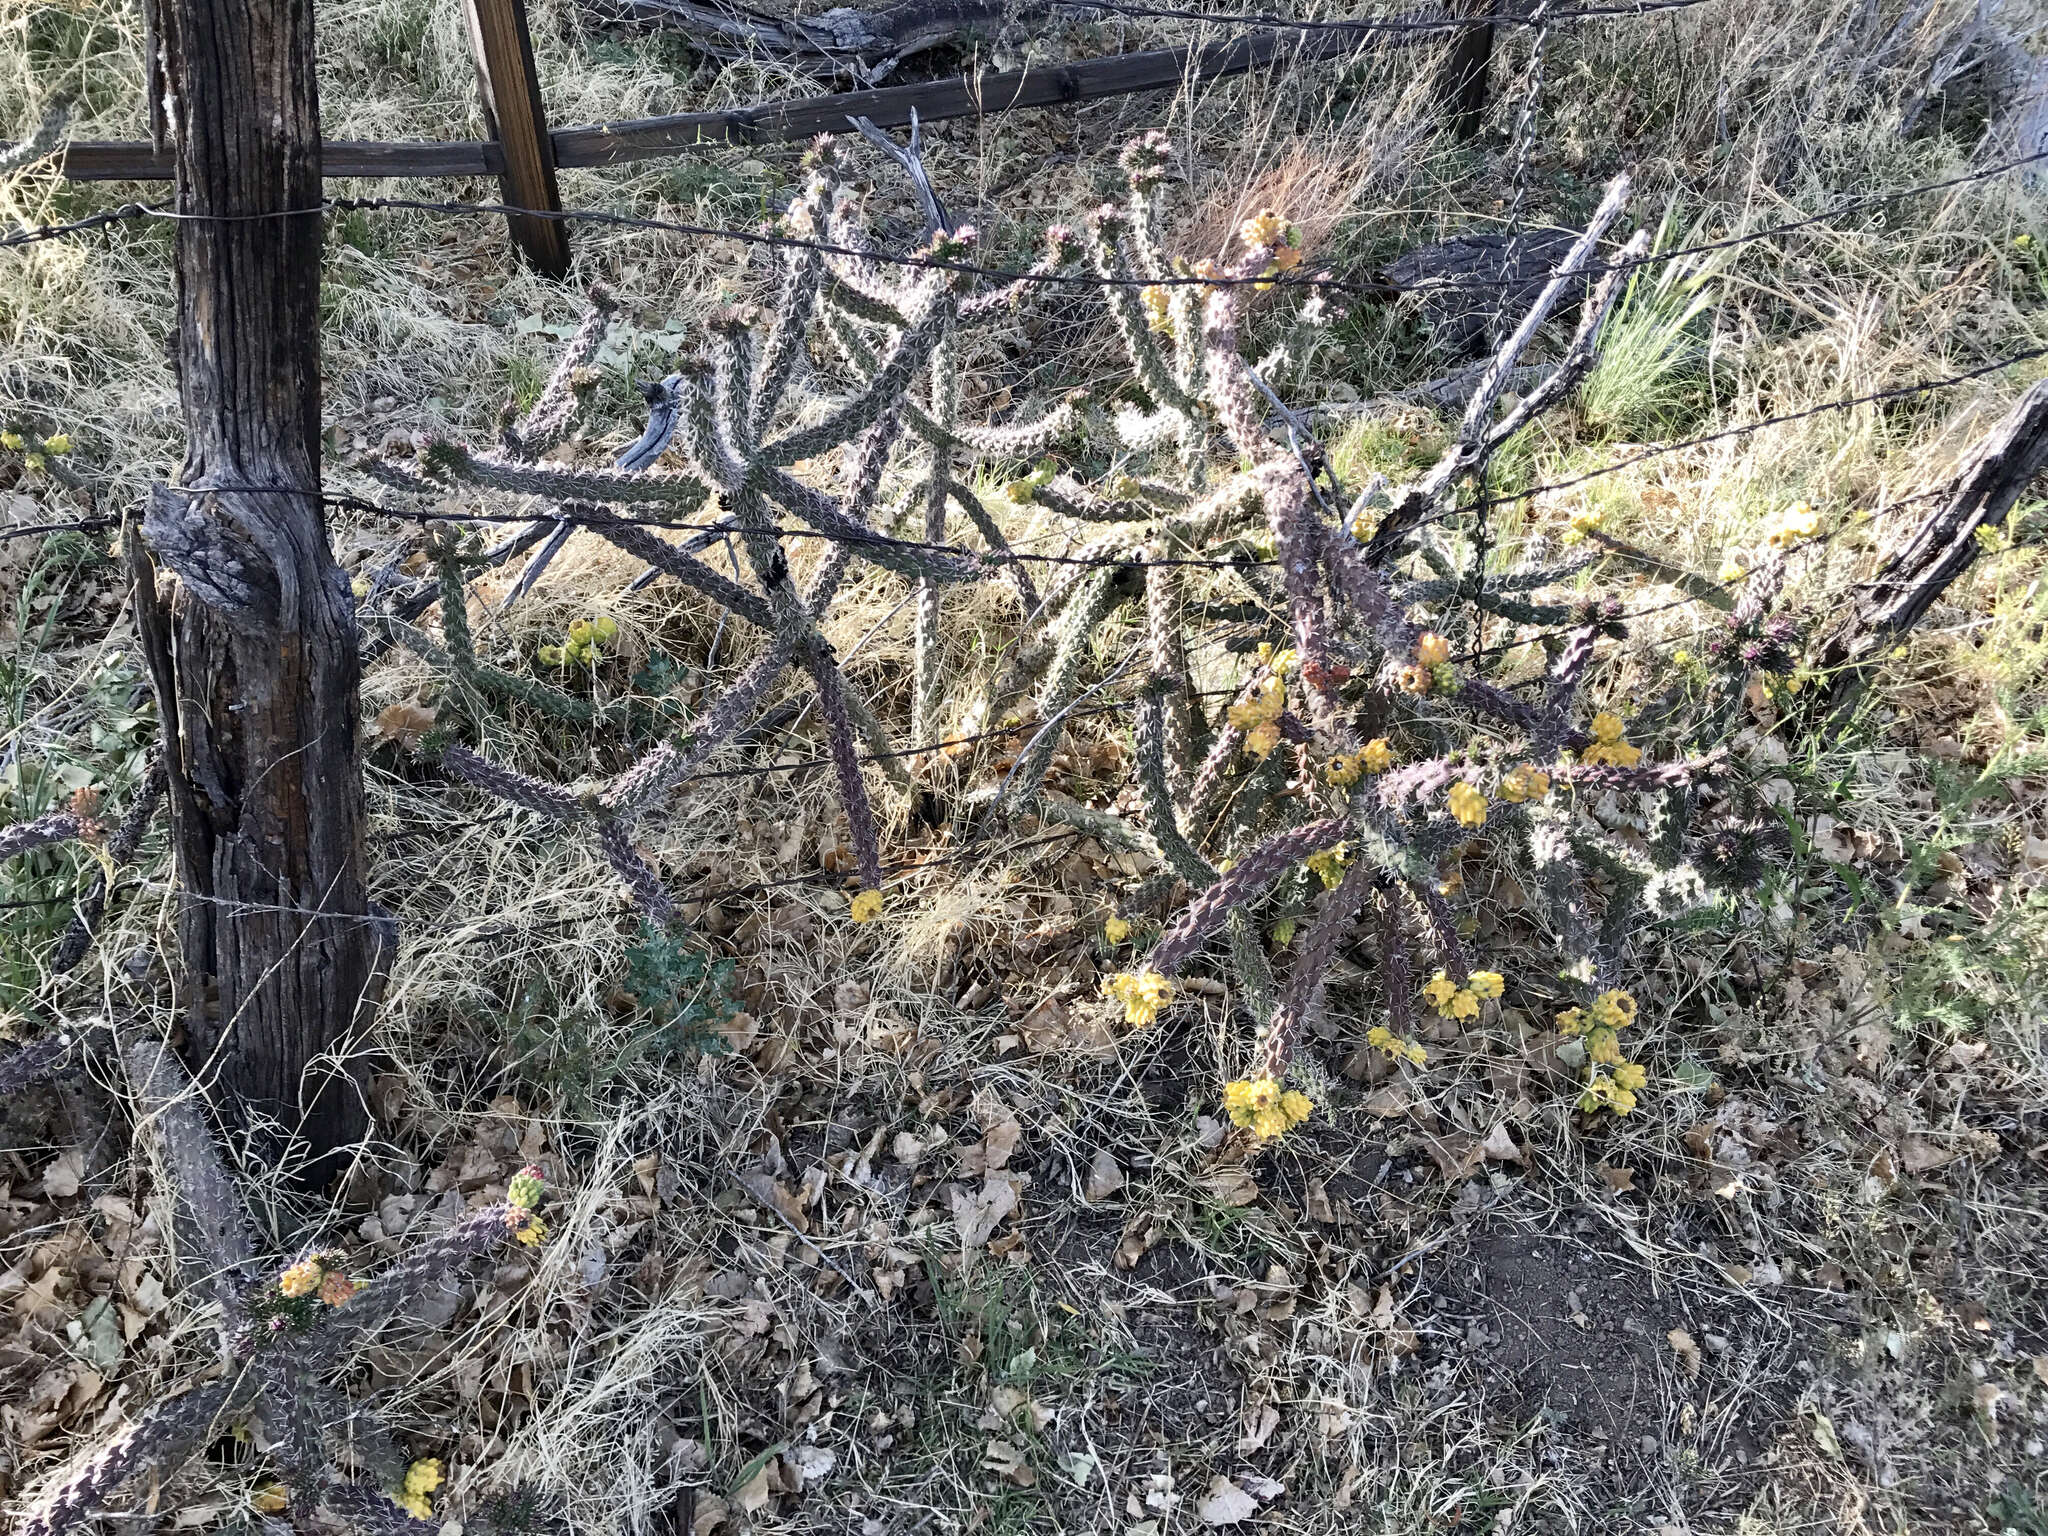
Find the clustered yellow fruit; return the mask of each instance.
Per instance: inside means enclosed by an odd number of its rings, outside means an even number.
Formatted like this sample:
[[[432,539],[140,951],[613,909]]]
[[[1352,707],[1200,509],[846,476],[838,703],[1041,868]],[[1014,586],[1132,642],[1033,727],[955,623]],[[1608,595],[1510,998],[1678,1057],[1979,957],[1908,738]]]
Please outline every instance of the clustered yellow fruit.
[[[1326,780],[1333,786],[1346,787],[1356,783],[1366,770],[1360,754],[1339,753],[1332,756],[1325,767]]]
[[[1648,1076],[1639,1064],[1621,1062],[1615,1066],[1611,1075],[1602,1074],[1597,1067],[1591,1069],[1586,1087],[1578,1102],[1579,1108],[1589,1113],[1603,1107],[1622,1115],[1630,1114],[1638,1103],[1638,1092],[1644,1088]]]
[[[1257,247],[1277,245],[1287,238],[1288,228],[1286,221],[1277,211],[1268,208],[1241,223],[1240,234],[1246,246]]]
[[[1625,727],[1621,718],[1609,712],[1603,711],[1596,714],[1589,725],[1596,742],[1584,751],[1581,758],[1589,765],[1602,765],[1628,768],[1636,766],[1641,756],[1641,749],[1626,742],[1623,738]]]
[[[1245,732],[1245,748],[1257,756],[1264,759],[1280,741],[1279,717],[1285,707],[1285,685],[1277,665],[1272,674],[1255,684],[1244,702],[1232,705],[1227,713],[1228,723]]]
[[[1140,294],[1141,303],[1149,328],[1155,331],[1164,332],[1171,330],[1170,297],[1167,288],[1162,285],[1152,284],[1141,289]]]
[[[1377,774],[1384,772],[1394,764],[1395,756],[1386,737],[1377,737],[1366,743],[1360,755],[1366,771]]]
[[[1599,994],[1588,1007],[1567,1009],[1556,1016],[1560,1033],[1569,1036],[1584,1035],[1589,1063],[1587,1084],[1578,1104],[1581,1110],[1589,1112],[1605,1107],[1625,1116],[1637,1106],[1637,1095],[1646,1086],[1647,1072],[1640,1064],[1625,1059],[1617,1032],[1636,1021],[1637,1001],[1623,989],[1610,989]],[[1603,1074],[1603,1066],[1612,1070]]]
[[[1383,1052],[1391,1060],[1399,1062],[1404,1060],[1417,1065],[1423,1064],[1427,1059],[1426,1049],[1418,1042],[1401,1038],[1384,1026],[1374,1026],[1366,1035],[1368,1045]]]
[[[1724,585],[1744,580],[1748,570],[1735,553],[1731,552],[1724,559],[1717,572],[1717,579]]]
[[[328,1306],[339,1307],[351,1298],[357,1287],[343,1272],[327,1267],[323,1255],[316,1252],[307,1255],[286,1268],[279,1276],[278,1289],[286,1298],[297,1299],[315,1295]]]
[[[1548,795],[1551,785],[1550,776],[1543,770],[1533,765],[1525,764],[1515,768],[1503,778],[1500,788],[1502,798],[1512,803],[1541,799]]]
[[[1488,802],[1484,793],[1471,783],[1462,780],[1452,784],[1448,792],[1447,803],[1451,814],[1460,824],[1472,828],[1482,827],[1486,819]]]
[[[1146,968],[1136,973],[1126,973],[1104,978],[1102,985],[1102,994],[1121,1003],[1124,1008],[1126,1022],[1138,1028],[1149,1026],[1172,1000],[1173,988],[1169,979]]]
[[[1604,524],[1604,510],[1593,507],[1583,507],[1571,512],[1569,519],[1569,528],[1562,541],[1568,544],[1574,544],[1583,540],[1588,533],[1599,530]]]
[[[1418,696],[1425,695],[1437,688],[1452,686],[1454,679],[1449,669],[1451,651],[1449,642],[1435,631],[1425,631],[1417,638],[1414,661],[1400,665],[1396,673],[1396,685],[1404,691]]]
[[[1333,888],[1340,883],[1352,858],[1347,845],[1341,843],[1333,847],[1310,855],[1305,861],[1306,866],[1318,876],[1325,888]]]
[[[1478,1017],[1481,1001],[1501,998],[1504,992],[1504,978],[1500,973],[1488,971],[1470,972],[1462,985],[1452,980],[1445,970],[1439,969],[1421,989],[1425,998],[1440,1016],[1451,1019],[1470,1019]]]
[[[1766,541],[1772,549],[1783,550],[1818,534],[1821,522],[1820,513],[1803,500],[1782,512],[1766,529]]]
[[[869,888],[859,891],[852,899],[849,910],[850,919],[859,925],[870,922],[879,916],[883,909],[883,896],[881,890]]]
[[[1302,259],[1300,232],[1288,223],[1282,215],[1271,209],[1266,209],[1240,224],[1239,235],[1253,253],[1264,252],[1267,264],[1261,276],[1269,278],[1298,267]]]
[[[529,1210],[514,1207],[507,1214],[507,1225],[514,1233],[516,1240],[524,1246],[536,1247],[546,1239],[549,1228],[540,1217]]]
[[[1120,944],[1127,940],[1131,932],[1131,924],[1120,916],[1113,915],[1104,921],[1103,934],[1105,942],[1111,945]]]
[[[395,1502],[416,1519],[427,1520],[433,1515],[430,1494],[443,1483],[442,1463],[436,1458],[427,1458],[412,1463],[406,1471],[402,1492],[393,1496]]]
[[[601,615],[594,619],[577,619],[567,627],[565,644],[540,647],[537,654],[543,665],[593,665],[604,647],[616,639],[618,632],[617,622],[609,616]]]
[[[537,1209],[545,1194],[546,1186],[539,1165],[529,1164],[521,1168],[508,1183],[507,1200],[513,1206],[530,1211]]]
[[[316,1256],[309,1256],[289,1266],[279,1277],[279,1289],[284,1296],[295,1299],[312,1294],[319,1288],[323,1269]]]
[[[1234,1125],[1252,1131],[1261,1141],[1276,1138],[1307,1118],[1314,1108],[1312,1101],[1299,1091],[1283,1089],[1272,1076],[1262,1075],[1228,1083],[1224,1092],[1225,1107]]]
[[[1637,1015],[1637,1005],[1631,994],[1622,989],[1610,989],[1603,992],[1586,1008],[1571,1008],[1557,1015],[1558,1028],[1566,1035],[1577,1035],[1589,1026],[1616,1030],[1633,1023]]]

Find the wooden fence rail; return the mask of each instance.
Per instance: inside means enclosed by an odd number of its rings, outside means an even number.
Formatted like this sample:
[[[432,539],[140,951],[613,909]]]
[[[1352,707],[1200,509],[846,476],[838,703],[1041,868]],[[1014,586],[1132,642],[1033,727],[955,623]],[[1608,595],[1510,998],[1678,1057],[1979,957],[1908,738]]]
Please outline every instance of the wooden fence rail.
[[[555,129],[548,135],[557,168],[604,167],[688,152],[707,145],[744,145],[806,139],[823,132],[845,132],[851,115],[861,115],[884,127],[907,126],[913,108],[922,121],[938,121],[1065,104],[1209,81],[1253,70],[1282,56],[1303,63],[1351,53],[1387,39],[1377,33],[1322,33],[1296,44],[1282,33],[1260,31],[1198,49],[1161,49],[1072,63],[817,96],[774,100],[745,107]],[[329,140],[322,147],[326,177],[503,175],[505,162],[499,143],[488,141],[391,141]],[[173,157],[142,142],[74,141],[62,153],[59,169],[72,180],[165,180],[171,177]]]
[[[744,107],[548,130],[536,83],[521,0],[468,0],[480,78],[494,139],[469,141],[325,141],[321,150],[325,178],[497,176],[508,207],[560,213],[555,168],[604,167],[681,154],[711,145],[753,145],[845,131],[856,114],[881,126],[969,118],[1186,86],[1242,74],[1273,63],[1303,64],[1354,54],[1376,46],[1431,39],[1428,33],[1335,28],[1307,35],[1264,29],[1197,48],[1158,49],[1069,63],[761,103]],[[174,156],[145,142],[76,141],[65,146],[58,167],[72,181],[146,181],[171,179]],[[523,218],[511,215],[513,239],[540,269],[559,276],[567,267],[567,232],[560,220]],[[1456,86],[1468,99],[1473,87],[1469,67]]]

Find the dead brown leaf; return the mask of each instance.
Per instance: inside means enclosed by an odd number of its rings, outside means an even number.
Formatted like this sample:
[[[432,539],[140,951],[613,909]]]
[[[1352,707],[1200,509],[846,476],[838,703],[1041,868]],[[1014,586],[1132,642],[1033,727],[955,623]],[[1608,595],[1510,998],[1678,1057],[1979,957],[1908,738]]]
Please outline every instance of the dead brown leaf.
[[[1459,1182],[1477,1172],[1484,1161],[1485,1153],[1481,1139],[1468,1133],[1453,1132],[1442,1135],[1422,1134],[1424,1148],[1447,1182]]]
[[[1022,1126],[1014,1113],[993,1094],[984,1093],[976,1096],[974,1107],[976,1117],[983,1130],[983,1140],[977,1145],[962,1149],[962,1166],[969,1174],[986,1174],[1001,1171],[1015,1151],[1022,1137]]]
[[[995,1439],[989,1442],[984,1452],[981,1464],[984,1469],[995,1473],[1006,1481],[1020,1487],[1033,1487],[1037,1480],[1036,1471],[1029,1463],[1025,1451],[1007,1440]]]
[[[1522,1162],[1523,1155],[1507,1124],[1504,1120],[1496,1125],[1481,1144],[1481,1151],[1484,1158],[1491,1161],[1511,1162]]]
[[[1667,1339],[1673,1349],[1682,1368],[1689,1379],[1697,1376],[1702,1365],[1702,1354],[1698,1345],[1687,1330],[1675,1328],[1667,1331]]]
[[[414,750],[421,739],[436,723],[437,711],[433,708],[407,702],[390,705],[378,713],[372,727],[373,737],[378,741],[395,741],[406,751]]]
[[[1097,1149],[1091,1162],[1083,1193],[1086,1201],[1092,1205],[1101,1203],[1125,1187],[1126,1181],[1123,1171],[1107,1148]]]
[[[1956,1159],[1961,1154],[1958,1148],[1938,1146],[1922,1137],[1909,1137],[1901,1150],[1901,1162],[1909,1173],[1918,1174],[1933,1171]]]
[[[1320,1180],[1311,1180],[1308,1184],[1304,1201],[1305,1211],[1312,1220],[1325,1224],[1334,1224],[1337,1218],[1328,1196],[1326,1185]]]
[[[67,1199],[76,1196],[84,1178],[86,1154],[83,1147],[72,1147],[61,1152],[46,1168],[43,1177],[43,1186],[45,1194],[54,1198]]]
[[[980,1191],[973,1193],[957,1185],[949,1191],[949,1205],[963,1249],[977,1249],[986,1245],[1000,1223],[1015,1210],[1019,1202],[1016,1181],[998,1174],[991,1174],[986,1178]]]
[[[1200,1183],[1219,1204],[1233,1208],[1251,1205],[1259,1199],[1259,1187],[1253,1175],[1242,1165],[1216,1165],[1201,1176]]]

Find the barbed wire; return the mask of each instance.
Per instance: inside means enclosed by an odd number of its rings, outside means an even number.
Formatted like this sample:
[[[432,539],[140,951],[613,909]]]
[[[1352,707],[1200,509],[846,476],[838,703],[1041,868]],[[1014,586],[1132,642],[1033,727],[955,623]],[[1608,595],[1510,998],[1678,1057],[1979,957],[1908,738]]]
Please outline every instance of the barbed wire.
[[[1211,26],[1310,33],[1416,33],[1463,30],[1486,25],[1539,26],[1534,12],[1499,12],[1452,16],[1376,19],[1292,19],[1268,13],[1211,13],[1179,8],[1133,5],[1117,0],[1048,0],[1049,9],[1106,13],[1132,19],[1184,20]],[[1710,0],[1641,0],[1637,3],[1585,7],[1551,13],[1549,21],[1629,18],[1695,7]]]
[[[1420,528],[1465,512],[1506,504],[1571,489],[1671,453],[1745,436],[1832,412],[1892,401],[1961,385],[2022,363],[2048,358],[2048,346],[2038,346],[1953,374],[1826,402],[1666,444],[1656,445],[1577,475],[1447,510],[1413,525]]]
[[[199,900],[232,910],[226,915],[289,914],[342,923],[385,923],[392,919],[376,913],[351,913],[280,903],[255,902],[205,895],[168,882],[143,879],[130,882],[126,888],[156,891],[183,900]],[[979,858],[1003,857],[1033,848],[1077,840],[1087,835],[1079,829],[1070,828],[993,847],[979,844],[939,857],[902,860],[883,866],[884,880],[898,882],[910,875]],[[701,904],[805,884],[844,889],[855,876],[815,871],[678,897],[678,905]],[[480,942],[490,938],[525,935],[547,927],[573,927],[591,920],[575,915],[551,923],[515,922],[492,932],[466,935],[465,942]],[[401,927],[401,936],[459,932],[479,918]]]
[[[1749,435],[1832,412],[1887,402],[1958,386],[2022,363],[2048,358],[2048,345],[2024,350],[1951,375],[1842,398],[1645,449],[1579,474],[1446,508],[1414,523],[1417,530],[1462,516],[1573,489],[1664,455]],[[1272,568],[1278,561],[1248,555],[1229,559],[1189,557],[1090,557],[1013,552],[999,556],[957,545],[800,528],[776,529],[777,537],[822,539],[856,546],[869,545],[971,558],[987,562],[992,569],[1015,560],[1097,568],[1144,569],[1154,567],[1241,569]],[[421,522],[524,523],[533,521],[531,513],[499,514],[471,511],[454,514],[391,506],[344,493],[237,484],[205,487],[168,487],[191,496],[212,493],[317,495],[322,503],[398,520]],[[581,520],[568,513],[556,513],[561,520],[594,527],[606,522],[674,532],[724,532],[720,524],[663,521],[608,514],[604,519]],[[96,531],[118,525],[119,519],[100,518],[0,530],[0,540],[63,531]]]
[[[119,526],[119,517],[101,516],[78,520],[17,526],[0,529],[0,543],[18,538],[69,532],[94,532],[107,531]]]
[[[1415,530],[1436,525],[1454,518],[1572,489],[1662,456],[1750,435],[1833,412],[1888,402],[1959,386],[2026,362],[2048,358],[2048,345],[2023,350],[1960,372],[1828,401],[1641,450],[1579,474],[1449,507],[1414,522]],[[862,535],[805,528],[778,528],[775,535],[963,557],[987,562],[991,569],[1016,561],[1103,568],[1144,569],[1154,567],[1237,569],[1274,567],[1277,560],[1248,556],[1225,559],[1193,557],[1091,557],[1010,552],[1004,556],[951,544],[901,539],[878,533]],[[534,514],[427,511],[391,506],[351,495],[320,491],[322,501],[375,515],[410,521],[529,523]],[[583,521],[570,512],[555,512],[547,515],[597,528],[608,523],[679,532],[725,532],[722,524],[666,521],[613,514]],[[176,488],[193,495],[207,492],[313,494],[288,488],[239,485]]]
[[[1323,274],[1228,277],[1168,273],[1155,279],[1133,274],[1034,271],[809,240],[764,229],[743,230],[595,209],[529,209],[500,202],[379,197],[325,199],[313,207],[242,214],[197,214],[136,202],[67,224],[35,226],[0,238],[0,248],[18,247],[59,238],[126,219],[224,223],[257,222],[315,214],[359,212],[414,212],[434,216],[513,216],[669,233],[782,250],[810,251],[909,269],[939,271],[997,281],[1083,289],[1253,286],[1260,289],[1342,292],[1391,299],[1405,294],[1503,290],[1523,286],[1520,278],[1471,275],[1401,284],[1375,277],[1359,278]],[[1836,221],[1861,210],[1997,178],[2048,160],[2048,149],[1946,179],[1847,199],[1822,212],[1716,240],[1583,267],[1574,276],[1589,279],[1745,246]]]

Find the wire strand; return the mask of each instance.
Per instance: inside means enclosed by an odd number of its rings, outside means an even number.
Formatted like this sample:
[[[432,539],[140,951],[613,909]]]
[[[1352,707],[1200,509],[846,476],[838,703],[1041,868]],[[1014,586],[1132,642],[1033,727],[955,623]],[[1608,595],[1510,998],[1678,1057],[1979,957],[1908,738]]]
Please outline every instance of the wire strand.
[[[593,209],[529,209],[505,203],[382,197],[326,199],[314,207],[245,214],[196,214],[135,202],[67,224],[37,226],[0,238],[0,248],[23,246],[97,228],[124,219],[228,223],[281,219],[317,213],[406,211],[438,216],[516,216],[568,223],[585,223],[849,257],[907,269],[938,271],[998,281],[1083,289],[1196,286],[1344,292],[1390,299],[1404,294],[1502,290],[1522,286],[1519,278],[1471,276],[1402,284],[1375,277],[1339,277],[1327,274],[1230,277],[1109,275],[1085,272],[1042,272],[812,241],[763,229],[743,230]],[[1940,181],[1849,198],[1820,213],[1709,242],[1583,267],[1574,276],[1590,279],[1744,246],[1836,221],[1860,210],[1998,178],[2048,159],[2048,149]]]

